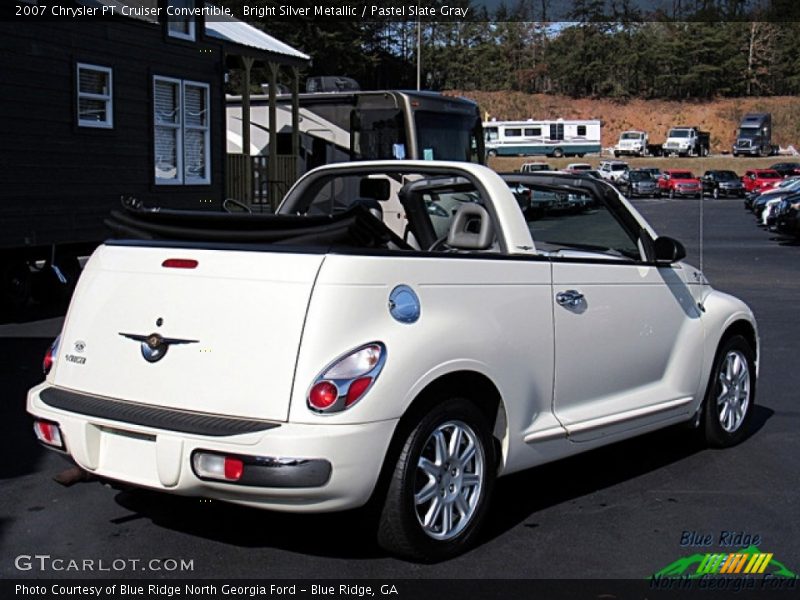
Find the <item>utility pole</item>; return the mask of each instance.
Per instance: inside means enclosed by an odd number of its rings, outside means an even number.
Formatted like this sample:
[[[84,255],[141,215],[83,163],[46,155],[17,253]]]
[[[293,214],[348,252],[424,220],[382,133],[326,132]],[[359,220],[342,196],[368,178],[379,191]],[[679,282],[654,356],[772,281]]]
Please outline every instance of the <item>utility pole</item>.
[[[416,16],[418,16],[417,23],[417,39],[416,60],[417,64],[416,83],[416,87],[417,91],[421,91],[421,21],[419,15],[419,9]],[[419,2],[418,4],[418,10],[419,8]]]

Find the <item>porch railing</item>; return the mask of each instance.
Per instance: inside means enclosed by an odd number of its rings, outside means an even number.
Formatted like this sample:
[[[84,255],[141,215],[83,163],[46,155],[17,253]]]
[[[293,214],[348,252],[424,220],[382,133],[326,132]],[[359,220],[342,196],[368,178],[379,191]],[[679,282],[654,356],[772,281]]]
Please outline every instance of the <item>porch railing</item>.
[[[226,154],[226,197],[235,199],[249,206],[254,212],[268,212],[275,209],[296,179],[297,162],[295,156],[278,155],[275,181],[270,182],[268,176],[268,157],[263,155],[252,156],[240,154]]]

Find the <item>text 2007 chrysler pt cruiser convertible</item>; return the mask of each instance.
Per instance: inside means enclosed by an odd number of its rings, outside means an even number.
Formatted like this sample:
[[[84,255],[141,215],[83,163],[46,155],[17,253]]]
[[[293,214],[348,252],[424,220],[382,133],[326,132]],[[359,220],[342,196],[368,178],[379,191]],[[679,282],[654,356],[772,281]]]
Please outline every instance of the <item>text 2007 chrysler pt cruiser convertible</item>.
[[[685,253],[679,241],[659,236],[612,186],[585,176],[559,173],[499,175],[482,166],[458,163],[384,161],[326,166],[311,172],[295,183],[275,215],[226,214],[122,208],[108,219],[117,236],[96,250],[82,274],[62,331],[45,360],[47,380],[29,391],[28,405],[39,441],[70,456],[82,468],[100,478],[163,491],[285,511],[331,511],[363,506],[371,499],[381,507],[377,538],[391,552],[416,559],[437,561],[462,551],[473,541],[485,515],[496,477],[680,422],[692,424],[713,447],[736,444],[747,434],[755,399],[758,341],[754,317],[744,302],[711,288],[700,272],[681,261]],[[535,201],[546,194],[562,199],[545,207]]]

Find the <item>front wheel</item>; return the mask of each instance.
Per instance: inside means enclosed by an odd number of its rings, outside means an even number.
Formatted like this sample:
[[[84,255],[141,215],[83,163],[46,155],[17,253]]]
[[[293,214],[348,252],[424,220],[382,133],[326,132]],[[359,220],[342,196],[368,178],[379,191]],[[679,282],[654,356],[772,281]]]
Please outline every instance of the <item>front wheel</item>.
[[[564,156],[564,153],[562,149],[560,148],[556,148],[553,152],[553,157],[558,158],[560,158]]]
[[[703,421],[703,430],[707,444],[714,447],[725,447],[732,446],[742,441],[747,434],[752,417],[756,388],[755,359],[753,350],[744,337],[736,335],[723,342],[718,350],[705,398]]]
[[[408,434],[394,469],[378,525],[378,542],[385,549],[395,554],[416,560],[429,561],[443,560],[464,552],[474,540],[486,513],[495,478],[495,453],[492,435],[484,415],[472,403],[460,398],[454,398],[435,406]]]
[[[714,199],[718,199],[719,197],[719,188],[715,187],[713,190],[712,195]]]
[[[497,151],[492,149],[487,151],[487,156],[490,157],[496,157],[497,155]]]

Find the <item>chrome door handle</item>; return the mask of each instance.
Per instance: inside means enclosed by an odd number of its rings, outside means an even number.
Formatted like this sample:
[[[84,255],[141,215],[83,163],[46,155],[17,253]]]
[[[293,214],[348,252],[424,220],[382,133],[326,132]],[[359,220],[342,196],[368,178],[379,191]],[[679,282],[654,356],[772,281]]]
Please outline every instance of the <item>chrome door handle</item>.
[[[568,290],[557,293],[556,300],[560,305],[573,308],[578,306],[584,301],[584,295],[576,290]]]

